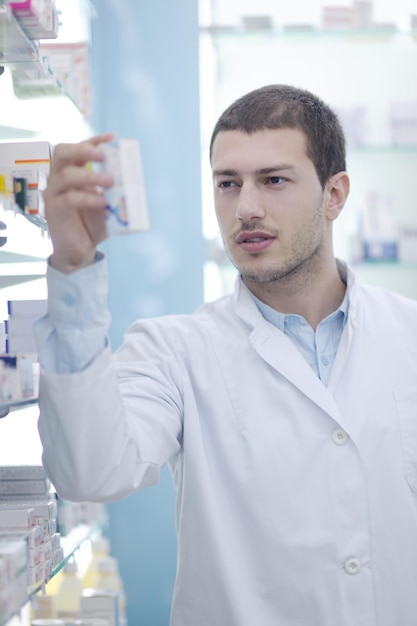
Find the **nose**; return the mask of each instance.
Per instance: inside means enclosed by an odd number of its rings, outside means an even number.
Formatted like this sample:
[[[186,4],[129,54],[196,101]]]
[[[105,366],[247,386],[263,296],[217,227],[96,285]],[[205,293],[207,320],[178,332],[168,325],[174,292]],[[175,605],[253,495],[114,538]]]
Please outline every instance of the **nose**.
[[[260,192],[252,185],[247,184],[243,184],[240,189],[240,190],[235,212],[236,218],[244,222],[254,219],[262,219],[265,217],[265,213]]]

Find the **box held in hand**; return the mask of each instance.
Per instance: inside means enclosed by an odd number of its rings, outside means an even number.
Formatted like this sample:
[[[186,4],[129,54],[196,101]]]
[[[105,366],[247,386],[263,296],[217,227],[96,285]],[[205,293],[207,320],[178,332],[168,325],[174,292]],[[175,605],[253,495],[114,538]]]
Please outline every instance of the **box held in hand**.
[[[114,177],[114,184],[110,188],[105,190],[105,195],[107,202],[106,211],[107,231],[110,235],[144,231],[148,229],[149,225],[141,158],[138,140],[130,139],[114,139],[116,140],[100,145],[106,155],[102,164],[102,171],[109,173]]]

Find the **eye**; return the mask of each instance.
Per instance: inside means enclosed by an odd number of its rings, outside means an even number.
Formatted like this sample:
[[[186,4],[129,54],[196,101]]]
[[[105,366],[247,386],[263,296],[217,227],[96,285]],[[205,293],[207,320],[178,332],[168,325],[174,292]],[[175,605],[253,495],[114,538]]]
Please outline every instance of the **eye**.
[[[234,181],[227,180],[225,181],[221,181],[217,183],[217,187],[225,189],[233,187],[236,184],[232,182]]]
[[[275,185],[285,182],[286,179],[283,178],[279,176],[272,176],[268,178],[266,182]]]

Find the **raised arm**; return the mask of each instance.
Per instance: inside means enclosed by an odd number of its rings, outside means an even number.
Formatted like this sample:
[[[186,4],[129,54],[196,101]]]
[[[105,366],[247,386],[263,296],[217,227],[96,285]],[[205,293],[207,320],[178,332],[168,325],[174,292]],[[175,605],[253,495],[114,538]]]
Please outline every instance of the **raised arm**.
[[[49,476],[60,495],[71,500],[106,501],[123,497],[139,488],[153,484],[159,479],[160,468],[180,449],[182,406],[180,389],[183,378],[175,349],[168,349],[159,332],[151,333],[139,328],[130,334],[129,340],[116,359],[112,353],[107,335],[110,318],[107,305],[107,275],[105,258],[95,259],[97,245],[107,237],[105,221],[105,201],[101,190],[112,185],[112,179],[85,166],[91,161],[100,161],[103,157],[100,144],[111,139],[112,134],[106,134],[78,144],[60,144],[55,148],[47,188],[44,193],[46,215],[54,249],[47,272],[48,290],[48,313],[35,324],[41,367],[39,403],[40,409],[39,430],[43,446],[43,461]],[[173,373],[165,374],[168,361]]]

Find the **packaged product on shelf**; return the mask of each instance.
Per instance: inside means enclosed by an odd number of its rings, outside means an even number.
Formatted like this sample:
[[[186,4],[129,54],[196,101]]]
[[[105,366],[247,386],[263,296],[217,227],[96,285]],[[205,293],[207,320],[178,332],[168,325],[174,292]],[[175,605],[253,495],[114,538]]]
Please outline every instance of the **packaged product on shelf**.
[[[46,513],[44,505],[35,504],[36,509],[24,503],[0,502],[0,539],[16,540],[21,539],[25,541],[27,546],[27,582],[30,587],[51,577],[54,565],[54,556],[53,543],[50,535],[45,528],[45,519],[42,515]]]
[[[43,465],[37,464],[39,465],[0,465],[0,480],[23,480],[44,479],[47,477],[45,469]]]
[[[35,40],[29,40],[15,18],[10,7],[6,4],[0,4],[0,48],[2,51],[2,58],[4,62],[12,61],[17,62],[33,60],[34,61],[38,58],[39,42]]]
[[[18,539],[11,537],[0,536],[0,559],[5,564],[4,573],[5,577],[2,583],[2,588],[6,590],[9,594],[8,604],[10,610],[9,614],[18,612],[27,598],[28,570],[28,563],[27,544],[24,539]]]
[[[0,354],[1,354],[5,353],[6,349],[6,339],[5,322],[0,322]]]
[[[397,227],[392,216],[396,214],[389,205],[389,198],[382,197],[377,191],[370,191],[367,195],[365,206],[363,210],[363,220],[362,224],[363,230],[364,261],[398,261],[398,236]]]
[[[28,187],[27,180],[22,177],[13,177],[14,193],[14,198],[15,202],[20,209],[24,212],[29,212],[28,197]]]
[[[34,396],[34,388],[33,367],[32,360],[25,357],[9,354],[0,354],[0,402],[4,402],[19,401],[26,398],[30,398]],[[3,493],[0,488],[0,493]]]
[[[350,29],[354,27],[355,23],[354,9],[350,6],[338,6],[335,5],[331,6],[322,6],[322,25],[323,29],[328,30]]]
[[[391,140],[393,145],[408,145],[415,146],[417,142],[417,102],[415,99],[414,101],[392,102],[390,106],[390,116]]]
[[[15,195],[15,191],[14,180],[13,175],[2,172],[0,167],[0,195],[7,199],[12,199]]]
[[[26,179],[27,185],[27,211],[32,214],[43,213],[42,209],[43,205],[42,197],[40,192],[45,188],[50,166],[51,156],[51,146],[49,142],[43,141],[28,141],[26,142],[0,142],[0,173],[5,173],[17,178],[22,178]]]
[[[68,42],[60,41],[54,42],[40,41],[40,54],[44,56],[59,80],[65,93],[66,93],[87,120],[91,112],[91,88],[90,65],[90,46],[86,41]]]
[[[43,529],[40,525],[35,525],[28,528],[0,528],[0,536],[14,536],[19,538],[25,540],[27,544],[29,549],[35,549],[43,544],[44,536]]]
[[[109,626],[120,626],[118,604],[118,593],[110,590],[100,590],[86,589],[82,591],[81,600],[81,618],[84,619],[88,618],[103,619],[108,621]]]
[[[7,307],[9,318],[28,318],[37,319],[46,314],[47,312],[47,299],[34,299],[32,300],[7,300]]]
[[[27,508],[26,507],[19,509],[0,509],[0,528],[29,528],[35,525],[34,512],[34,508]]]
[[[124,591],[124,586],[119,572],[117,559],[111,556],[107,556],[97,560],[97,564],[98,576],[95,583],[96,589],[116,591],[117,595],[119,626],[126,626],[126,599]]]
[[[399,248],[399,260],[403,262],[417,262],[417,221],[416,223],[402,224],[399,225],[399,240],[398,244]]]
[[[0,493],[3,495],[23,495],[30,496],[33,494],[47,494],[51,487],[51,484],[48,478],[43,479],[33,480],[4,480],[0,481]]]
[[[23,2],[10,1],[9,5],[22,28],[30,39],[57,38],[59,29],[59,21],[57,11],[55,4],[55,0],[26,0]]]

